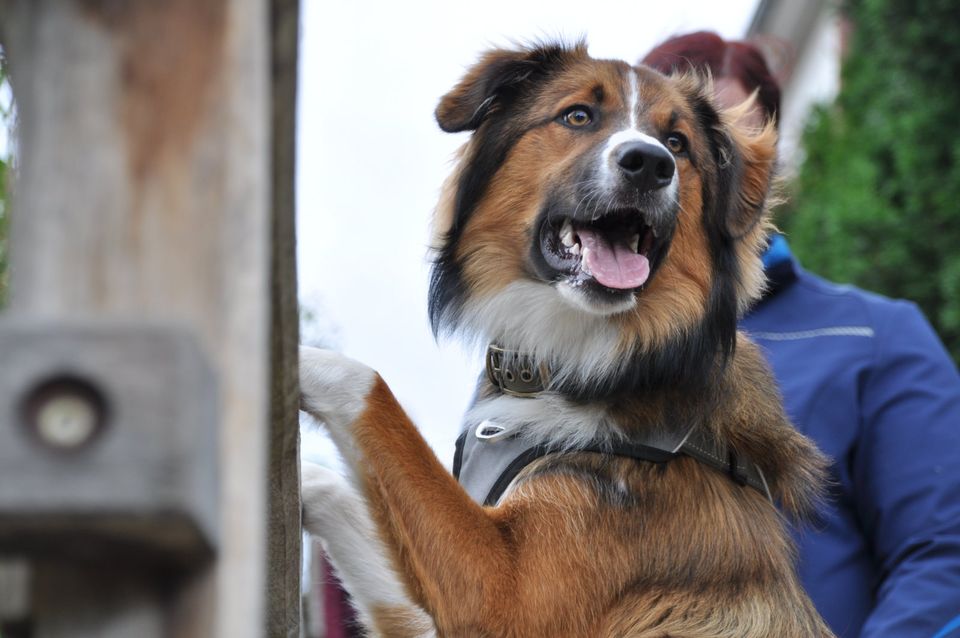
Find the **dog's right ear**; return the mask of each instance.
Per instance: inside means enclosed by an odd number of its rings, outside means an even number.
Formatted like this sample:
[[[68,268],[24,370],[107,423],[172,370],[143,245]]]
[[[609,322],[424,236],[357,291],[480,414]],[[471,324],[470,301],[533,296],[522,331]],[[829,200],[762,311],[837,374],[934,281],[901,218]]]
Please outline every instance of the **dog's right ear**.
[[[456,86],[442,98],[434,114],[441,129],[446,132],[472,131],[477,129],[488,115],[512,101],[528,82],[542,76],[571,54],[585,54],[585,46],[581,43],[570,48],[560,45],[546,45],[520,50],[495,49],[485,53]]]

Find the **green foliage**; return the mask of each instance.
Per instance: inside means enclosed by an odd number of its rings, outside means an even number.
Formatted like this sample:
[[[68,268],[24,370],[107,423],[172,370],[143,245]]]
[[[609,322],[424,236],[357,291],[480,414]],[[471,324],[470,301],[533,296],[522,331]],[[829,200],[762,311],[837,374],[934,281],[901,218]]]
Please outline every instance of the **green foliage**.
[[[5,305],[8,282],[8,245],[9,195],[8,183],[11,158],[4,153],[0,152],[0,309]],[[8,110],[4,105],[0,103],[0,126],[10,128],[13,117],[12,107]],[[7,84],[7,72],[5,59],[0,49],[0,89]]]
[[[844,6],[855,28],[842,72],[842,89],[835,103],[816,112],[805,135],[806,161],[797,180],[792,211],[781,221],[797,254],[808,268],[836,281],[850,282],[887,295],[911,299],[919,303],[954,356],[960,361],[960,82],[960,3],[956,0],[849,0]]]
[[[8,215],[7,202],[8,204],[7,187],[8,163],[4,159],[0,158],[0,308],[4,307],[6,296],[8,277],[7,235]]]

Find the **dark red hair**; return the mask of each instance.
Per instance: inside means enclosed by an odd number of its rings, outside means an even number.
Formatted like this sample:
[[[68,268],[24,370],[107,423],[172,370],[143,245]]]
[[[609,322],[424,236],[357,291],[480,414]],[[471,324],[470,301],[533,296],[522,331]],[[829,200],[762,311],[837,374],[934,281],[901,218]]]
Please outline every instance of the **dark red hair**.
[[[651,50],[640,62],[667,74],[695,70],[709,69],[714,78],[736,79],[748,93],[758,88],[758,103],[767,117],[776,117],[780,106],[780,88],[770,71],[762,54],[758,48],[746,42],[725,40],[713,32],[701,31],[671,38]]]

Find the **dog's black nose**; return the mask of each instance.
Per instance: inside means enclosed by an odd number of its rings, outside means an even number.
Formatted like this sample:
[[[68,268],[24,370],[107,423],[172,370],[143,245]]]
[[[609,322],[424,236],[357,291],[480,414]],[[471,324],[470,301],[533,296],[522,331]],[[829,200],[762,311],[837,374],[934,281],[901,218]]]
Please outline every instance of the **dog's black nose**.
[[[642,141],[625,142],[615,149],[614,156],[625,177],[640,191],[649,191],[663,188],[671,183],[675,169],[675,162],[668,150],[658,144]]]

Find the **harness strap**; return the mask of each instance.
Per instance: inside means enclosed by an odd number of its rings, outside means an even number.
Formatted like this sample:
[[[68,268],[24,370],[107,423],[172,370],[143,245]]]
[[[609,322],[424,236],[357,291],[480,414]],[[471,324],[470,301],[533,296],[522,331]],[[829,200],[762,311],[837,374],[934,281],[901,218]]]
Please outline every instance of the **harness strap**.
[[[727,446],[717,441],[706,432],[694,431],[676,453],[688,456],[729,475],[736,483],[754,488],[773,502],[773,498],[762,470],[755,464],[739,456]]]
[[[551,454],[580,453],[585,452],[618,456],[656,464],[666,463],[682,455],[687,456],[726,474],[739,485],[752,487],[773,502],[767,483],[760,468],[739,458],[724,445],[715,441],[708,434],[695,431],[690,431],[676,450],[669,450],[633,442],[593,441],[573,448],[542,445],[522,447],[517,451],[516,443],[501,450],[514,455],[505,466],[503,457],[492,464],[502,468],[485,495],[475,489],[470,490],[470,476],[466,482],[461,478],[467,438],[473,431],[468,428],[457,439],[454,459],[453,474],[468,490],[475,499],[486,505],[496,505],[503,494],[524,468],[538,459]],[[468,454],[497,452],[498,442],[478,442]],[[473,459],[474,474],[485,469],[479,459]]]

